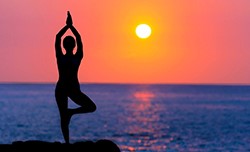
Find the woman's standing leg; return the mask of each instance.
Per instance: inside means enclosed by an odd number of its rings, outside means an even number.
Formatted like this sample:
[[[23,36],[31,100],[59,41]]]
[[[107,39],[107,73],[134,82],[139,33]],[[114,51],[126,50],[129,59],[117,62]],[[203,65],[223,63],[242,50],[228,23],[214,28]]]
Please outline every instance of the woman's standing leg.
[[[68,113],[68,97],[64,94],[66,93],[58,90],[60,89],[56,89],[55,94],[56,100],[60,115],[61,126],[61,130],[65,141],[67,143],[69,143],[69,129],[70,117]]]

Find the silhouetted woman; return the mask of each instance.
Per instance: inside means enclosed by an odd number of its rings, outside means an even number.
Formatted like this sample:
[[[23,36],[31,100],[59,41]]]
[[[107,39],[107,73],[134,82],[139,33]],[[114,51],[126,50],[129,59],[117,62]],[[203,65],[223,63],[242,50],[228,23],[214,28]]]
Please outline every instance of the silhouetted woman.
[[[78,71],[81,61],[83,57],[83,46],[80,34],[78,32],[73,25],[72,19],[69,11],[67,15],[66,25],[60,30],[56,36],[55,45],[57,64],[59,74],[59,78],[56,85],[55,92],[55,96],[58,107],[60,113],[61,129],[65,142],[69,144],[69,125],[72,115],[76,114],[94,112],[96,109],[96,105],[88,96],[81,92],[79,83],[78,78]],[[74,35],[75,39],[71,36],[66,36],[63,40],[63,46],[66,51],[65,55],[62,51],[61,44],[61,39],[62,37],[69,28]],[[68,97],[77,104],[80,106],[74,109],[68,108]],[[73,51],[76,45],[77,45],[76,53],[74,55]],[[76,38],[76,43],[75,41]]]

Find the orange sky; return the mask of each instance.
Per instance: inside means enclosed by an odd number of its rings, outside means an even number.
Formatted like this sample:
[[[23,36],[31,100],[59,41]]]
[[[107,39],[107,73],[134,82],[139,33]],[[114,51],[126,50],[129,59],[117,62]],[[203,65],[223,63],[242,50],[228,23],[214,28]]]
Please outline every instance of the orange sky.
[[[80,67],[79,74],[79,82],[146,83],[233,83],[250,84],[250,78],[250,4],[249,0],[160,0],[128,0],[124,1],[110,0],[101,1],[97,0],[82,1],[50,0],[0,0],[0,72],[0,82],[56,82],[58,77],[54,48],[55,35],[65,24],[67,9],[71,12],[74,24],[82,36],[84,47],[84,58]],[[147,39],[139,39],[135,34],[135,26],[140,23],[148,23],[152,28],[152,36]]]

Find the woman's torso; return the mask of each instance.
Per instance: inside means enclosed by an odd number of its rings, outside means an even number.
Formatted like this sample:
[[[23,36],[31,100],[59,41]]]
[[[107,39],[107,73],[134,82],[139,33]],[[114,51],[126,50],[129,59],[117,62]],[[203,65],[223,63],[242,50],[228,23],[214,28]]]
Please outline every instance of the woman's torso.
[[[76,87],[77,89],[79,86],[78,75],[78,71],[81,61],[81,59],[74,55],[69,55],[71,56],[65,55],[64,55],[57,58],[57,63],[59,75],[59,78],[57,84],[58,86],[59,84],[60,88],[62,87],[70,89],[71,87],[71,89]]]

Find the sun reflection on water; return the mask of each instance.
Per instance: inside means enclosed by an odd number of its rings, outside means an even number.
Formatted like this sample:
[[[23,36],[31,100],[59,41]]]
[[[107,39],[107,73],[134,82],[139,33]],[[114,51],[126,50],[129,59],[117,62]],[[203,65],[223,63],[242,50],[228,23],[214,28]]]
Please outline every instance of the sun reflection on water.
[[[126,147],[122,147],[132,152],[133,151],[142,150],[140,151],[146,150],[145,147],[150,147],[157,151],[161,151],[165,149],[167,147],[162,147],[156,146],[160,142],[162,142],[161,135],[162,130],[163,126],[159,126],[160,116],[158,111],[163,109],[162,108],[157,102],[157,100],[155,100],[156,96],[154,93],[146,89],[141,89],[143,90],[138,90],[134,91],[130,94],[130,98],[131,102],[128,105],[129,113],[126,118],[126,123],[128,123],[127,127],[125,129],[126,135],[129,136],[131,145],[130,145]]]
[[[133,95],[136,99],[141,101],[150,102],[152,98],[156,97],[155,96],[152,92],[142,91],[138,91],[140,92],[135,92]]]

